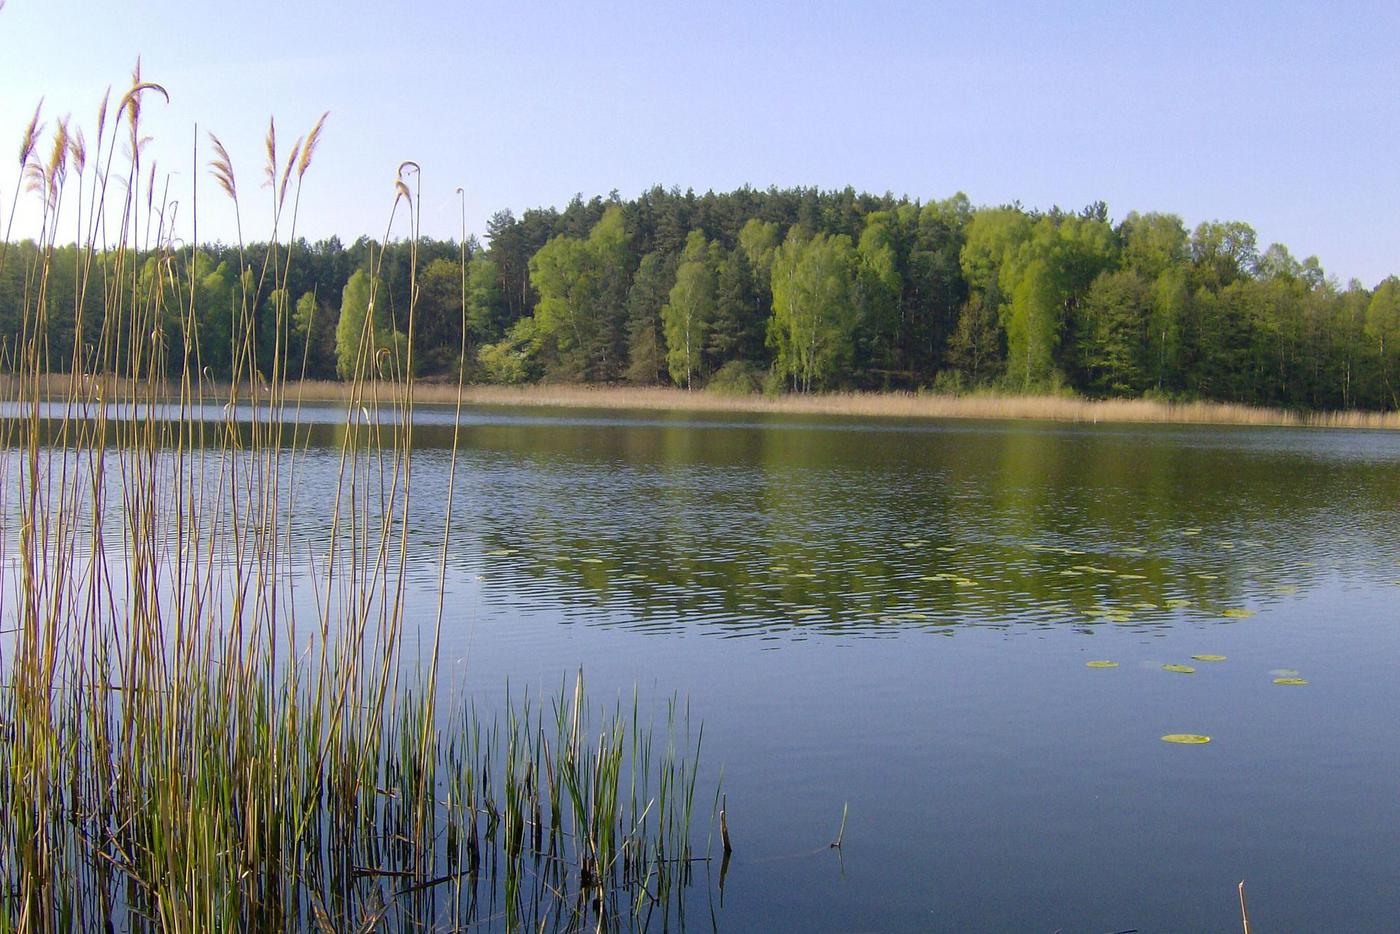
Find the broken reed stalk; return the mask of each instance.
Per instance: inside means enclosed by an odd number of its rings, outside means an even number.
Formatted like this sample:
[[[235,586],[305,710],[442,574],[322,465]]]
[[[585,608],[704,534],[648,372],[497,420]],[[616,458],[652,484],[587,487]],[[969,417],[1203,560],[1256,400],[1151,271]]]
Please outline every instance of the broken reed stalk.
[[[362,328],[347,417],[329,447],[316,447],[288,404],[289,342],[296,326],[285,286],[294,239],[268,245],[260,263],[239,242],[236,271],[213,271],[207,253],[177,243],[153,167],[142,165],[141,95],[158,90],[137,74],[109,123],[103,107],[95,148],[108,159],[86,202],[80,183],[72,269],[56,245],[64,201],[63,149],[41,164],[27,154],[23,174],[45,205],[38,234],[0,257],[22,267],[21,342],[0,349],[8,390],[0,417],[0,566],[13,569],[1,582],[0,704],[0,931],[91,929],[178,930],[456,928],[505,916],[510,927],[613,927],[620,920],[675,912],[688,878],[690,807],[700,743],[674,718],[666,755],[650,758],[650,731],[618,709],[592,723],[581,680],[554,701],[559,713],[553,733],[531,703],[505,705],[506,729],[467,706],[448,712],[437,704],[438,616],[416,625],[408,585],[413,408],[412,331],[388,353]],[[321,123],[280,170],[275,213],[306,167]],[[78,276],[71,322],[48,299],[56,269]],[[220,145],[215,178],[238,205],[231,160]],[[449,520],[429,547],[442,589]],[[425,631],[427,667],[403,651],[406,632]],[[226,314],[226,332],[201,333],[214,309]],[[358,420],[364,400],[396,417]],[[270,127],[267,142],[269,172],[281,164]],[[128,131],[128,168],[111,165]],[[315,502],[298,501],[305,479],[318,491]],[[417,289],[400,317],[412,322]]]
[[[848,802],[843,804],[843,810],[842,817],[836,838],[830,845],[830,848],[841,849],[847,818],[848,810]]]
[[[1238,884],[1238,891],[1243,927],[1243,934],[1250,934],[1251,929],[1246,907],[1245,888],[1245,883],[1242,879]]]
[[[723,855],[727,858],[732,853],[732,849],[727,822],[727,795],[722,800],[721,806],[719,812],[719,819],[723,851]]]

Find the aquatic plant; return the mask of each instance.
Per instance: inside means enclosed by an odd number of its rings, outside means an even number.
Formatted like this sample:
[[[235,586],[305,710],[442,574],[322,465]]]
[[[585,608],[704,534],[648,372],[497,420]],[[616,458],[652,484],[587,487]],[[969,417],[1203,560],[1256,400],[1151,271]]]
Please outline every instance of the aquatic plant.
[[[32,252],[0,250],[0,262],[25,262],[22,340],[0,349],[7,394],[0,426],[0,567],[0,674],[0,930],[155,929],[176,930],[456,928],[472,923],[561,928],[642,926],[680,911],[696,854],[690,839],[700,743],[683,704],[671,703],[663,746],[643,721],[640,704],[594,711],[579,678],[547,703],[518,697],[496,719],[441,701],[439,662],[451,498],[438,555],[436,620],[408,620],[406,573],[411,522],[416,285],[396,317],[403,339],[382,343],[369,316],[349,335],[346,422],[339,434],[338,482],[327,498],[307,502],[297,484],[308,442],[288,380],[298,372],[288,283],[301,189],[326,124],[324,116],[283,155],[272,123],[264,141],[273,235],[257,259],[245,251],[226,291],[228,333],[201,332],[207,295],[198,250],[178,244],[163,178],[144,159],[143,107],[167,93],[138,70],[127,93],[100,108],[91,150],[65,119],[56,125],[51,153],[41,157],[39,113],[24,135],[19,180],[43,207]],[[399,169],[386,237],[401,222],[418,242],[418,166],[406,161]],[[50,285],[59,274],[76,277],[75,327],[67,334],[51,326]],[[232,158],[214,136],[212,174],[238,213],[243,205]],[[327,540],[300,539],[292,515],[311,508],[329,513]],[[59,225],[74,221],[75,269],[57,268]],[[233,379],[212,383],[205,355],[227,354]],[[368,303],[388,302],[376,285],[383,251],[372,254]],[[420,653],[404,650],[408,631],[424,634]]]

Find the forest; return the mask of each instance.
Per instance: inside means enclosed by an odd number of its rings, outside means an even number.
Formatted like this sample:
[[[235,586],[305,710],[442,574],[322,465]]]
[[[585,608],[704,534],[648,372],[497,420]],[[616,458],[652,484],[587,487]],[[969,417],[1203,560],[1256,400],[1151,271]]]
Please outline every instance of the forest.
[[[413,368],[423,378],[505,383],[542,381],[675,386],[724,392],[808,392],[847,389],[1080,394],[1085,396],[1212,400],[1303,409],[1400,409],[1400,281],[1391,276],[1371,291],[1355,280],[1343,287],[1312,257],[1299,261],[1280,243],[1260,249],[1254,230],[1243,221],[1203,222],[1190,231],[1176,214],[1132,213],[1115,222],[1102,201],[1077,211],[975,206],[962,194],[936,201],[809,188],[704,193],[656,187],[633,199],[577,197],[565,207],[499,212],[490,219],[485,240],[371,240],[170,247],[137,256],[135,295],[164,309],[158,342],[171,374],[190,365],[215,378],[239,374],[238,347],[253,347],[248,366],[268,376],[330,380],[350,376],[363,333],[391,352],[403,346],[412,308]],[[88,365],[82,351],[103,331],[104,290],[74,294],[85,263],[96,264],[98,282],[116,259],[23,241],[7,245],[11,260],[0,268],[0,359],[9,360],[27,332],[19,309],[32,306],[42,255],[50,255],[42,300],[52,370]]]

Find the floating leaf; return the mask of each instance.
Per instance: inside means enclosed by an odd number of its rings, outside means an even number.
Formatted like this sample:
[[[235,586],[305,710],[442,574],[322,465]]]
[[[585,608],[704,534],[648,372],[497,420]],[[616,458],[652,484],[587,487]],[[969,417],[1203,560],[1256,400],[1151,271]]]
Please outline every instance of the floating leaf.
[[[1223,655],[1209,654],[1198,654],[1192,656],[1192,659],[1199,661],[1210,662],[1220,662],[1225,661],[1227,657]]]
[[[1308,680],[1298,677],[1278,677],[1273,680],[1273,684],[1280,685],[1299,686],[1308,684]]]
[[[580,563],[589,564],[600,564],[604,563],[602,559],[590,557],[579,559]]]
[[[1168,734],[1161,737],[1162,741],[1177,744],[1197,745],[1211,743],[1211,737],[1205,735],[1195,734]]]
[[[1169,609],[1177,609],[1187,607],[1191,605],[1191,601],[1186,599],[1176,598],[1165,601],[1164,606]]]
[[[1111,660],[1092,660],[1085,663],[1086,667],[1096,669],[1109,669],[1119,667],[1119,663]]]
[[[506,557],[515,554],[514,549],[499,549],[484,553],[490,557]]]
[[[1246,608],[1228,608],[1222,611],[1222,615],[1229,618],[1248,618],[1254,615],[1256,611]]]
[[[1180,673],[1195,673],[1196,669],[1190,666],[1181,664],[1165,664],[1161,667],[1166,671]]]

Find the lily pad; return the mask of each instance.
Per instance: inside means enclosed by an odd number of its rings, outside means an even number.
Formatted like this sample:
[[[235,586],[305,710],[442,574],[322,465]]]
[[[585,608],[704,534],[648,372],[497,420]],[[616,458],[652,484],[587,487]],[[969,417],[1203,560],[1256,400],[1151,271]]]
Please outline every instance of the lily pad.
[[[1092,660],[1085,663],[1085,667],[1096,669],[1109,669],[1119,667],[1119,663],[1111,660]]]
[[[1225,661],[1227,657],[1223,655],[1211,654],[1197,654],[1192,656],[1192,659],[1199,661],[1212,662],[1220,662]]]
[[[1277,685],[1298,686],[1309,684],[1308,680],[1298,677],[1277,677],[1272,682]]]
[[[1162,667],[1164,671],[1180,673],[1195,673],[1196,669],[1191,666],[1180,664],[1164,664]]]
[[[1211,743],[1211,737],[1205,735],[1195,734],[1166,734],[1161,737],[1162,741],[1177,744],[1197,745]]]
[[[1222,615],[1229,618],[1248,618],[1255,615],[1255,611],[1247,608],[1227,608],[1222,611]]]

